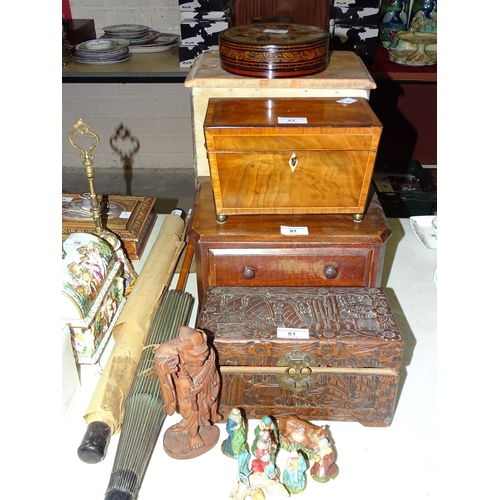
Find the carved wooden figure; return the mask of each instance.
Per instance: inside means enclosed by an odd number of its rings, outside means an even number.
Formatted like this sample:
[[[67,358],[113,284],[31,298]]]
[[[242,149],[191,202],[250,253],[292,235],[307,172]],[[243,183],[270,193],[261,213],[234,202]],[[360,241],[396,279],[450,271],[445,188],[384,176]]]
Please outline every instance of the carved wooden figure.
[[[165,412],[171,416],[177,408],[182,418],[180,422],[167,429],[164,436],[163,443],[165,452],[173,458],[182,459],[193,458],[207,452],[218,442],[219,430],[214,424],[222,419],[217,410],[220,377],[215,362],[215,352],[207,343],[207,337],[203,331],[181,326],[177,337],[161,344],[155,352],[154,361],[161,386]]]

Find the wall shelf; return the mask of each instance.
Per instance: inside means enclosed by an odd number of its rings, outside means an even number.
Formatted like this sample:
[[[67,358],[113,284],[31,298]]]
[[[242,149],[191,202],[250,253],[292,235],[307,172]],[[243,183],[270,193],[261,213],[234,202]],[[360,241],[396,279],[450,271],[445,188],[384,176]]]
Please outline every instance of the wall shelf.
[[[166,52],[138,54],[133,54],[130,60],[114,64],[104,65],[83,64],[73,61],[62,67],[62,83],[183,83],[190,69],[189,67],[183,68],[179,66],[178,48],[176,47]]]
[[[379,148],[377,163],[386,165],[392,162],[405,162],[416,159],[425,165],[437,165],[437,66],[413,67],[403,66],[390,61],[387,50],[379,43],[374,64],[365,65],[373,84],[370,96],[370,105],[384,125],[384,130]],[[108,65],[89,65],[73,62],[62,67],[62,83],[184,83],[191,68],[180,68],[179,63],[178,47],[166,52],[143,54],[133,54],[129,61]],[[333,59],[343,59],[342,53],[336,52]],[[228,79],[234,79],[234,75],[223,72]],[[265,86],[274,85],[275,81],[264,82]],[[311,80],[321,79],[321,75],[314,75]],[[194,85],[188,78],[186,87]],[[218,67],[213,70],[222,72]]]

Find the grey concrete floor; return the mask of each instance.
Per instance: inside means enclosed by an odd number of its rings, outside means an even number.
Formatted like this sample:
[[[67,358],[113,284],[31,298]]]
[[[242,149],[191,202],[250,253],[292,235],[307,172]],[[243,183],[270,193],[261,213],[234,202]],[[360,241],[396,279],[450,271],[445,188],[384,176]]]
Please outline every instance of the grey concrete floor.
[[[117,169],[95,169],[94,183],[96,192],[100,194],[141,196],[157,198],[155,205],[155,212],[159,214],[164,213],[169,213],[176,208],[182,208],[186,213],[192,208],[194,196],[195,182],[195,173],[194,169],[132,169],[128,171]],[[90,191],[88,181],[82,165],[82,168],[62,168],[62,192],[79,194]]]

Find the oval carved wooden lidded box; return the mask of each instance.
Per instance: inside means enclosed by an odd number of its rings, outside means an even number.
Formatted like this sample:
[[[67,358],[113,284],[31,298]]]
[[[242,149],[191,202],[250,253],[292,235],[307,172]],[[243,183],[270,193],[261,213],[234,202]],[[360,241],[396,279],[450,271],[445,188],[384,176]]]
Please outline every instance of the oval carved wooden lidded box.
[[[326,31],[318,27],[283,23],[261,23],[232,27],[222,32],[219,37],[219,49],[221,68],[229,72],[243,76],[273,78],[303,76],[318,73],[326,69],[329,61],[329,38]]]

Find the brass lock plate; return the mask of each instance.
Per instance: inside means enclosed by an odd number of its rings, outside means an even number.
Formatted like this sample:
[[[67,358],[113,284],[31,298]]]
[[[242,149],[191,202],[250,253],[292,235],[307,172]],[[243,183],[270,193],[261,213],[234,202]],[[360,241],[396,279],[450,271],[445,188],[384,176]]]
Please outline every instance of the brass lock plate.
[[[301,392],[310,388],[317,382],[318,375],[313,374],[312,368],[318,366],[314,357],[309,354],[298,351],[293,352],[283,355],[276,364],[280,367],[285,367],[284,375],[277,375],[278,382],[283,389],[295,392]]]

